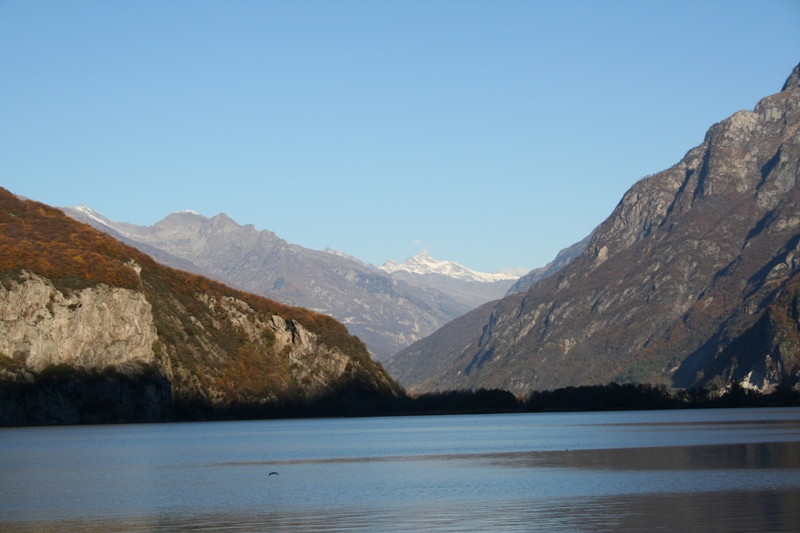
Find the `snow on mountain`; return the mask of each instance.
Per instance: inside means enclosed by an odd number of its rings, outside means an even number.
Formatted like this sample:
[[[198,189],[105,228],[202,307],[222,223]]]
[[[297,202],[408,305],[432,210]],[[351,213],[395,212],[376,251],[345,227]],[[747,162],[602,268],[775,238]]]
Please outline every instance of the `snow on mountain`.
[[[78,206],[74,206],[70,209],[72,209],[83,214],[90,219],[96,221],[96,222],[106,226],[112,227],[111,221],[99,213],[88,206],[84,204]]]
[[[477,272],[451,261],[439,261],[431,257],[427,252],[423,251],[400,263],[392,260],[388,261],[378,268],[388,273],[405,272],[422,275],[431,274],[437,274],[465,281],[481,282],[488,283],[507,280],[516,280],[519,276],[500,272],[495,274]]]
[[[356,257],[345,253],[341,251],[327,247],[323,252],[330,254],[350,260],[356,262],[360,264],[365,265],[363,261]]]
[[[144,228],[132,224],[121,222],[117,222],[110,219],[86,205],[84,204],[78,206],[64,207],[59,208],[71,217],[91,225],[97,229],[108,232],[110,230],[124,237],[131,238],[135,238],[136,234],[142,231]]]

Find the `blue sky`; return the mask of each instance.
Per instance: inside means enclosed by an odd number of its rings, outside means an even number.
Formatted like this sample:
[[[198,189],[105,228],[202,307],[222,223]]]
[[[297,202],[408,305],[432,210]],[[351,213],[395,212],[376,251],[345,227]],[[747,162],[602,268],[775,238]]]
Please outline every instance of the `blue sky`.
[[[176,210],[192,209],[210,217],[223,211],[238,222],[273,231],[288,241],[313,249],[335,248],[374,264],[404,259],[420,251],[483,271],[541,267],[560,250],[580,239],[610,214],[624,192],[641,177],[668,168],[701,141],[708,126],[778,91],[800,58],[800,1],[483,1],[80,1],[0,0],[0,187],[55,206],[86,204],[115,220],[150,225]]]

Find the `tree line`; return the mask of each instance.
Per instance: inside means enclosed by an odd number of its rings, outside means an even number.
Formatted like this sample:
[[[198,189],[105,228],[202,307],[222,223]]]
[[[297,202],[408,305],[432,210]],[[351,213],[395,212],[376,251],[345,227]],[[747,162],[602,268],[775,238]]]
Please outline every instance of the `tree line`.
[[[503,389],[454,390],[418,394],[387,394],[359,381],[344,382],[330,394],[312,399],[290,396],[269,403],[236,401],[220,406],[197,399],[177,398],[172,395],[170,384],[155,367],[143,368],[136,376],[120,374],[112,369],[88,371],[74,368],[66,364],[52,365],[37,373],[30,372],[14,359],[0,355],[0,405],[4,406],[0,425],[28,425],[261,419],[502,413],[641,410],[753,407],[800,406],[800,392],[788,386],[779,387],[771,394],[760,394],[734,383],[722,392],[701,388],[673,391],[663,385],[616,383],[601,385],[574,386],[544,391],[535,391],[520,398]]]

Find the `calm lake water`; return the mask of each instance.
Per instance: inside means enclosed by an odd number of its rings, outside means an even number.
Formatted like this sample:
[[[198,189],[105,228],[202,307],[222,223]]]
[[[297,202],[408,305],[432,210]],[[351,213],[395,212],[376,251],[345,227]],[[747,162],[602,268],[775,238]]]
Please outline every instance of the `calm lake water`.
[[[0,531],[276,531],[280,532],[469,531],[798,531],[800,527],[800,408],[368,418],[0,429]]]

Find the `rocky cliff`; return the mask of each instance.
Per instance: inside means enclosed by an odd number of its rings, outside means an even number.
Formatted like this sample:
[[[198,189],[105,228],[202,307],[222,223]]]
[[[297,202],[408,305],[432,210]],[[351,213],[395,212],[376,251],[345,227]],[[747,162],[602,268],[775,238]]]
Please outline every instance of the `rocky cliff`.
[[[352,399],[398,397],[402,391],[379,364],[371,359],[365,346],[332,318],[234,290],[209,279],[163,267],[147,256],[40,203],[19,200],[5,190],[0,192],[0,424],[161,420],[175,415],[186,418],[235,414],[237,409],[262,410],[304,406],[345,394]]]
[[[8,280],[5,286],[0,286],[0,352],[24,359],[27,367],[35,371],[40,371],[49,365],[64,363],[81,368],[101,368],[112,365],[121,368],[140,362],[149,363],[153,361],[153,344],[158,339],[150,305],[142,292],[103,285],[62,293],[47,279],[28,271],[21,271],[18,280]]]
[[[624,196],[610,217],[597,228],[583,253],[555,275],[533,284],[527,292],[514,294],[500,301],[481,325],[432,352],[425,340],[396,355],[388,364],[405,385],[417,390],[498,386],[517,392],[617,381],[640,381],[686,387],[745,380],[743,385],[768,391],[779,383],[797,385],[798,377],[796,278],[800,269],[800,110],[800,65],[778,93],[760,101],[753,111],[741,111],[710,128],[701,146],[691,149],[677,165],[637,182]],[[420,372],[411,361],[433,370]],[[403,376],[418,376],[414,382]]]

